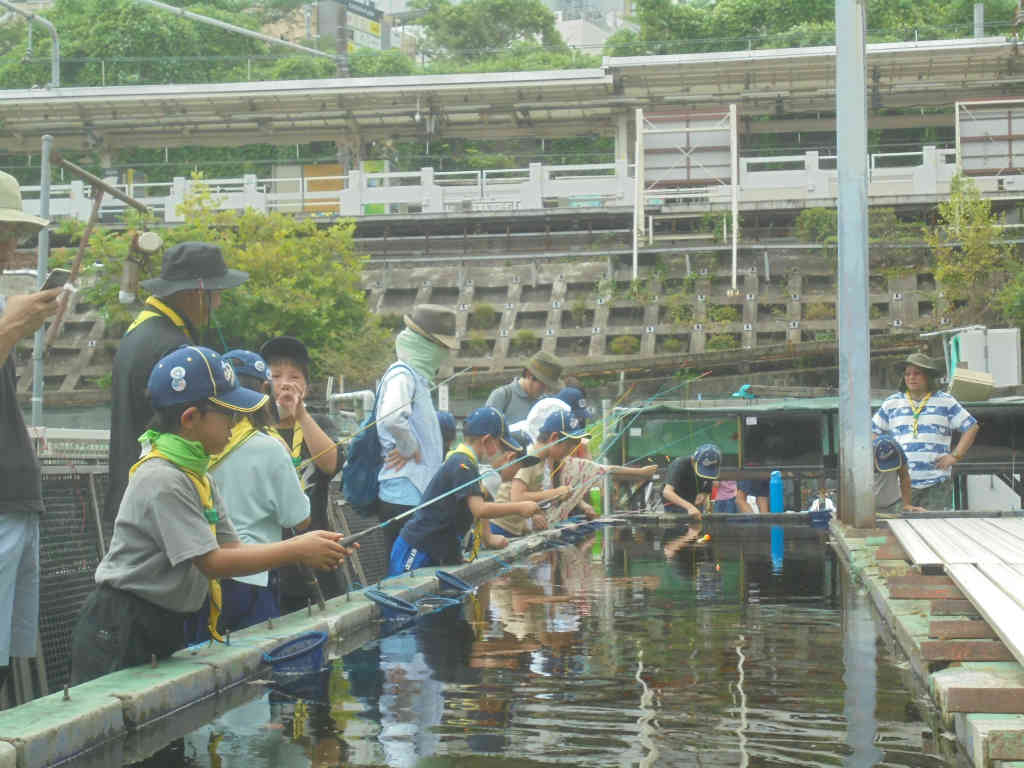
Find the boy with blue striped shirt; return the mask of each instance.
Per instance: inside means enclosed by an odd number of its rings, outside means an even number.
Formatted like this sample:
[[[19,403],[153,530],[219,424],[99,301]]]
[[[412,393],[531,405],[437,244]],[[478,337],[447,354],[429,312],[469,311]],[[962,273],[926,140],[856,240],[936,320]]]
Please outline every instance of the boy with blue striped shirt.
[[[904,362],[904,390],[887,397],[872,419],[875,434],[891,432],[904,451],[911,479],[912,505],[936,510],[952,508],[951,467],[965,456],[975,440],[979,427],[977,420],[951,395],[936,388],[934,383],[941,371],[930,358],[920,353],[913,353]],[[956,446],[951,449],[953,431],[961,433]]]

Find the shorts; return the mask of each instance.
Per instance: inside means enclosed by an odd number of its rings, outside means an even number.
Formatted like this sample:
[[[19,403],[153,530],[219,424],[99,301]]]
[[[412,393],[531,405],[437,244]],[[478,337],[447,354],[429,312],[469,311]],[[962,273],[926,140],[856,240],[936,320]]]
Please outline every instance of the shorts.
[[[722,500],[716,500],[714,503],[714,512],[717,514],[734,514],[738,513],[738,509],[735,497]]]
[[[437,565],[425,551],[410,546],[403,537],[399,536],[391,549],[388,576],[393,576],[422,567],[428,567]]]
[[[757,497],[768,497],[770,492],[769,479],[767,478],[754,479],[741,481],[738,482],[738,490],[745,495],[751,495]]]
[[[507,538],[513,538],[517,535],[509,532],[497,524],[492,522],[490,525],[490,530],[492,534],[504,536]]]
[[[10,657],[33,657],[37,654],[39,615],[39,514],[35,512],[13,512],[0,515],[0,617],[5,617],[0,623],[0,666],[8,666]]]

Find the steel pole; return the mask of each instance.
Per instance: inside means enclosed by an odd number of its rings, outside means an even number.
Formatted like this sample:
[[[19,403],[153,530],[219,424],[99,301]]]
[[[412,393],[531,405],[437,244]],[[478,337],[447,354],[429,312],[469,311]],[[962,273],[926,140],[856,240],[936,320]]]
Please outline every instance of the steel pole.
[[[31,422],[33,427],[42,426],[42,414],[44,373],[45,327],[41,327],[35,332],[33,348],[33,364],[31,410]],[[50,198],[51,154],[53,142],[53,136],[43,135],[42,140],[40,195],[39,209],[41,218],[49,219]],[[37,277],[37,290],[41,288],[47,276],[49,251],[49,227],[42,227],[38,236]]]
[[[840,484],[840,515],[842,520],[859,528],[874,527],[873,476],[870,417],[870,359],[868,275],[867,162],[867,123],[864,0],[837,0],[835,13],[837,37],[836,54],[836,90],[838,167],[838,281]]]
[[[49,87],[60,88],[60,48],[59,39],[56,29],[52,23],[46,19],[33,13],[21,9],[6,0],[0,0],[0,6],[7,8],[12,12],[21,15],[29,21],[29,45],[31,49],[31,23],[37,23],[46,28],[52,38],[51,57],[51,80]]]

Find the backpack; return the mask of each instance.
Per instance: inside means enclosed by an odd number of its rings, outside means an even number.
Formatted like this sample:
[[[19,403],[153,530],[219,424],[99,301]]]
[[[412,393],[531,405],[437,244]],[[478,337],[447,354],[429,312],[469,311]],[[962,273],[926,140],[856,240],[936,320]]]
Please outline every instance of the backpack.
[[[396,364],[389,369],[382,378],[376,390],[373,408],[364,418],[356,435],[348,446],[347,459],[341,472],[341,488],[344,498],[355,507],[366,507],[375,503],[379,493],[379,483],[378,476],[383,464],[383,460],[377,425],[377,411],[384,382],[389,372],[399,364]],[[408,366],[401,364],[404,367],[411,371]]]

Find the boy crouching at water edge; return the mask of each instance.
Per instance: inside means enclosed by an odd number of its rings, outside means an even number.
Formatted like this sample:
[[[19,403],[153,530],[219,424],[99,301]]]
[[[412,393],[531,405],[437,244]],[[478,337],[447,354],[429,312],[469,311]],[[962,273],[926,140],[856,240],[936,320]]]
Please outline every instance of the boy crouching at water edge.
[[[890,434],[882,434],[873,440],[874,468],[874,480],[873,485],[876,515],[887,517],[897,517],[904,513],[920,513],[926,510],[912,504],[911,482],[906,455],[896,438]]]
[[[557,502],[548,509],[545,516],[548,525],[568,517],[577,510],[591,519],[599,514],[583,498],[607,472],[619,479],[648,480],[657,472],[657,465],[653,464],[642,467],[604,465],[574,455],[587,434],[578,418],[568,411],[557,411],[549,415],[539,429],[536,453],[544,458],[546,464],[534,467],[524,467],[517,472],[510,483],[509,494],[512,501],[532,500]],[[514,526],[514,521],[505,518],[494,521],[502,530],[516,534],[509,526]],[[534,521],[534,530],[545,526]],[[546,484],[554,487],[545,489]]]
[[[279,543],[242,545],[228,515],[224,502],[207,473],[210,457],[226,449],[233,424],[240,415],[255,413],[267,402],[267,396],[239,386],[231,366],[207,347],[184,346],[162,358],[153,369],[148,380],[148,394],[155,413],[151,428],[140,437],[144,455],[134,466],[116,518],[110,548],[96,570],[96,587],[82,608],[72,638],[72,683],[77,684],[120,669],[167,657],[183,647],[184,616],[199,609],[209,592],[219,603],[219,579],[257,573],[289,563],[301,562],[322,569],[336,569],[347,555],[336,532],[316,531]]]
[[[245,543],[266,544],[282,541],[282,529],[306,530],[310,523],[310,499],[304,492],[287,447],[272,425],[278,421],[274,401],[268,398],[264,406],[252,413],[242,416],[233,427],[228,445],[219,453],[210,457],[208,471],[231,513],[232,522],[241,541]],[[239,630],[280,615],[277,572],[264,572],[221,580],[222,605],[218,629],[222,632]],[[272,394],[270,368],[261,356],[249,350],[236,349],[225,353],[222,359],[231,365],[241,386],[266,395]],[[209,597],[201,609],[186,621],[185,639],[188,644],[209,641]]]
[[[479,468],[481,461],[498,468],[515,460],[523,447],[510,437],[503,415],[493,407],[483,407],[474,411],[465,421],[462,431],[467,440],[452,451],[425,489],[424,498],[432,501],[414,513],[401,530],[391,551],[389,576],[423,567],[459,564],[462,560],[462,541],[477,520],[512,515],[528,518],[539,512],[539,506],[535,502],[501,503],[484,501]],[[498,474],[511,476],[517,465],[501,469]]]

